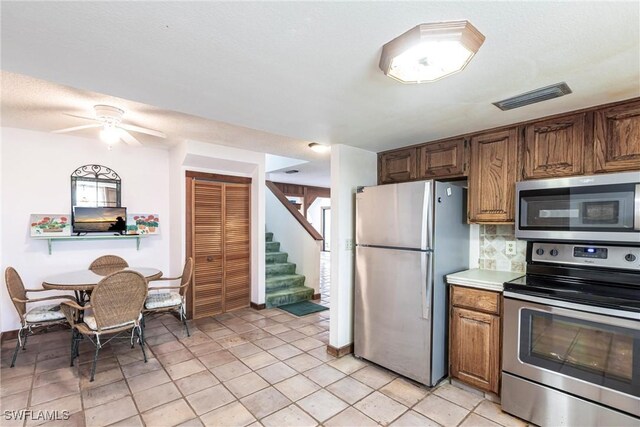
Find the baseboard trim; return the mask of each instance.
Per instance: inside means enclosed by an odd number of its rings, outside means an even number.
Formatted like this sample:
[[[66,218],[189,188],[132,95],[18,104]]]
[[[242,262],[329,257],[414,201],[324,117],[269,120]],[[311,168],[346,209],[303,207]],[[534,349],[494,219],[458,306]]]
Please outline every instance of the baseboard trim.
[[[321,298],[321,294],[319,293],[315,293],[312,298],[312,300],[320,300]]]
[[[6,341],[17,339],[19,330],[11,330],[9,331],[5,331],[0,333],[0,343]],[[54,325],[50,325],[51,330],[61,330],[70,329],[69,324],[65,323],[59,323]],[[33,328],[34,335],[40,333],[42,329],[46,328],[46,326],[40,326],[42,327]]]
[[[353,353],[353,343],[339,348],[337,348],[330,345],[327,345],[327,353],[334,357],[340,357]]]
[[[0,338],[0,342],[16,339],[18,335],[18,330],[13,330],[9,331],[6,331],[1,333]]]
[[[265,303],[259,304],[252,302],[250,304],[251,308],[255,309],[256,310],[262,310],[266,308],[266,304]]]

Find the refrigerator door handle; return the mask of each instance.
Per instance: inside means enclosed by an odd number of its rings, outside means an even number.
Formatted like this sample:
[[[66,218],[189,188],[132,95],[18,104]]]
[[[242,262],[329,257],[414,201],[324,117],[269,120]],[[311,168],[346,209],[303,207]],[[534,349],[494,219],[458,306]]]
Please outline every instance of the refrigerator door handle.
[[[427,253],[422,257],[421,264],[421,276],[424,280],[422,288],[422,315],[423,319],[430,320],[432,292],[433,287],[432,282],[432,274],[431,257],[431,253]]]
[[[433,210],[433,206],[431,205],[433,197],[432,194],[432,185],[433,181],[427,181],[423,184],[425,185],[422,213],[423,211],[422,220],[422,234],[421,249],[424,250],[431,249],[433,244],[432,238]]]

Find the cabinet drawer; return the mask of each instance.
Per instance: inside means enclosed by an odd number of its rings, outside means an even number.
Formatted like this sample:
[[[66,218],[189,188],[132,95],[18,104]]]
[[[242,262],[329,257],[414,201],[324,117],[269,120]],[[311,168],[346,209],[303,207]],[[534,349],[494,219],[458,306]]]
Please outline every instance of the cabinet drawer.
[[[461,307],[485,312],[500,315],[500,294],[496,292],[488,291],[477,289],[456,286],[452,286],[451,302],[453,306]]]

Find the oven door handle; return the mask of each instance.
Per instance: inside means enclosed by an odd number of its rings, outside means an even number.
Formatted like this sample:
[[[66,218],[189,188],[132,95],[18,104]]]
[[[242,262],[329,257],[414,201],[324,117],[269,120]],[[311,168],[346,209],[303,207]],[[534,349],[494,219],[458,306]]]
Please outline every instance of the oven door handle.
[[[640,321],[640,313],[606,308],[602,307],[573,303],[565,301],[512,292],[508,291],[503,291],[503,297],[508,298],[527,301],[544,305],[552,306],[581,311],[588,313],[605,315]]]

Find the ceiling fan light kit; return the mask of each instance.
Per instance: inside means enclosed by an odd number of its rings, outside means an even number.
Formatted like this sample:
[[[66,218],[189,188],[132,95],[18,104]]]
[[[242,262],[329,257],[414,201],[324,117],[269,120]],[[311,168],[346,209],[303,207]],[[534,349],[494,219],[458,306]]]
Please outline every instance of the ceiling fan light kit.
[[[469,21],[457,21],[420,24],[387,43],[383,47],[379,65],[384,74],[403,83],[413,83],[432,82],[460,71],[465,67],[477,52],[485,40],[485,36],[480,33]]]
[[[95,124],[77,126],[53,131],[53,133],[64,133],[93,128],[102,128],[100,132],[100,139],[111,146],[121,140],[130,145],[143,145],[129,132],[136,132],[150,135],[166,139],[166,135],[162,132],[155,130],[128,124],[121,122],[125,111],[114,106],[104,105],[94,105],[95,118],[71,115],[69,116],[99,122]]]

